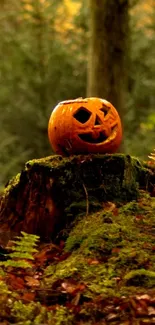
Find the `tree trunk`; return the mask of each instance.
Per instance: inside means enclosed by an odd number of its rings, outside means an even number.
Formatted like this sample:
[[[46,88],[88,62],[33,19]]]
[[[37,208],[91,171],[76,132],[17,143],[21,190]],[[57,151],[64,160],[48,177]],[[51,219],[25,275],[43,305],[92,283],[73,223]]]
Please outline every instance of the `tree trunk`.
[[[90,0],[90,47],[88,67],[88,78],[87,97],[95,96],[107,99],[115,106],[122,118],[124,110],[126,93],[127,79],[128,34],[128,20],[129,22],[128,14],[129,0]]]

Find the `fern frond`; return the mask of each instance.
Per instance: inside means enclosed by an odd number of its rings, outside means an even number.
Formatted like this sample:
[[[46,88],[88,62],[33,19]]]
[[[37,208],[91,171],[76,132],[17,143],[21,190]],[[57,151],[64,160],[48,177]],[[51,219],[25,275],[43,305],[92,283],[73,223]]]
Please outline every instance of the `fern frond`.
[[[37,253],[38,251],[37,249],[32,247],[32,243],[30,247],[30,245],[24,245],[23,247],[23,243],[19,242],[19,243],[17,242],[15,246],[7,247],[9,250],[21,252],[28,252],[32,254],[33,253]]]
[[[21,235],[24,237],[18,236],[16,236],[16,239],[22,240],[20,239],[22,238],[26,240],[28,240],[28,242],[29,242],[33,241],[31,242],[35,243],[39,240],[39,236],[31,234],[26,233],[23,231],[21,231]]]
[[[32,263],[31,265],[30,262],[23,260],[15,260],[11,259],[6,261],[0,262],[0,266],[5,266],[6,268],[9,267],[21,268],[25,269],[23,268],[28,268],[32,267]]]
[[[17,236],[15,240],[14,240],[10,242],[14,245],[10,247],[7,247],[11,252],[7,254],[8,258],[10,258],[6,261],[4,261],[0,262],[0,265],[6,267],[10,267],[8,266],[19,268],[27,268],[32,267],[32,262],[30,261],[34,260],[34,258],[33,254],[38,252],[37,248],[36,250],[37,243],[39,239],[39,236],[25,233],[26,232],[21,232],[21,236]]]
[[[33,255],[27,252],[22,252],[24,253],[15,251],[14,252],[9,254],[9,258],[13,259],[16,258],[14,259],[19,259],[22,260],[20,259],[34,260],[34,257],[32,256]]]

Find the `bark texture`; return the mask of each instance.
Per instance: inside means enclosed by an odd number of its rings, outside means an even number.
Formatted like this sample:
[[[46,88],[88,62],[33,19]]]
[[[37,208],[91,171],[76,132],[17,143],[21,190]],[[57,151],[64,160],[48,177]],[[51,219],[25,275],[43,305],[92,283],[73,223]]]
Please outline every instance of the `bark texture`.
[[[128,14],[129,0],[89,0],[90,6],[90,48],[88,68],[88,81],[87,96],[95,96],[107,99],[115,106],[122,118],[124,110],[127,85],[127,78],[128,46],[129,22]]]

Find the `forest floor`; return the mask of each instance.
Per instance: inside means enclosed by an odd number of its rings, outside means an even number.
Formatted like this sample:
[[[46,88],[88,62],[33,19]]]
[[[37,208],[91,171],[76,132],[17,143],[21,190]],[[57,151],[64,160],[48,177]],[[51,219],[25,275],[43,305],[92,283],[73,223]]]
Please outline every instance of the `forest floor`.
[[[70,232],[62,233],[57,243],[39,243],[37,236],[23,234],[17,241],[8,243],[7,248],[1,248],[0,285],[0,324],[6,325],[10,324],[27,325],[35,324],[50,325],[101,325],[112,324],[127,325],[131,324],[136,325],[155,324],[155,201],[155,197],[151,197],[147,192],[141,191],[138,199],[127,203],[121,203],[105,202],[99,211],[85,215],[81,214],[77,219]],[[26,247],[26,255],[20,253],[22,245]]]

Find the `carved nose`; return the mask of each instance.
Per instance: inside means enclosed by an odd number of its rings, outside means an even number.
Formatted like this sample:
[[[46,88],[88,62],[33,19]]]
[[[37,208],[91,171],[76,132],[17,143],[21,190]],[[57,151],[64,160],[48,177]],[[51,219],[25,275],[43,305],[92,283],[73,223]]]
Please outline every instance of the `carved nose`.
[[[106,127],[102,125],[97,125],[96,127],[96,124],[93,128],[92,133],[92,138],[94,139],[98,139],[102,133],[103,135],[104,133],[105,137],[109,137],[111,133],[111,129],[108,127],[104,128]]]
[[[102,122],[99,116],[97,115],[96,114],[95,125],[95,126],[99,126],[102,125]]]

